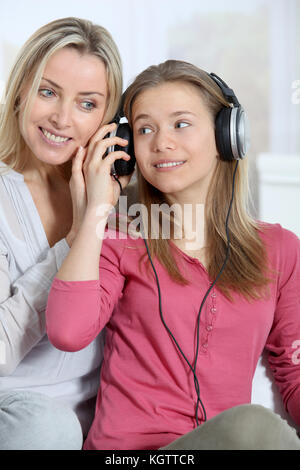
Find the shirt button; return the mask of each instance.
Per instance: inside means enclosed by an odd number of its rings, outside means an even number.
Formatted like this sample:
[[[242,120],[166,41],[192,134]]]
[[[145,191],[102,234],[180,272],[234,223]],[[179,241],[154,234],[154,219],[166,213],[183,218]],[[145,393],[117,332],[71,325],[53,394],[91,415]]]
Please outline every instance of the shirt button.
[[[212,313],[216,313],[217,309],[214,307],[212,307],[211,310]]]
[[[203,348],[207,349],[208,347],[208,343],[205,343],[201,346],[203,346]]]
[[[210,325],[209,324],[206,328],[207,331],[212,331],[213,327]]]
[[[212,293],[211,296],[213,298],[217,297],[216,296],[216,293]]]

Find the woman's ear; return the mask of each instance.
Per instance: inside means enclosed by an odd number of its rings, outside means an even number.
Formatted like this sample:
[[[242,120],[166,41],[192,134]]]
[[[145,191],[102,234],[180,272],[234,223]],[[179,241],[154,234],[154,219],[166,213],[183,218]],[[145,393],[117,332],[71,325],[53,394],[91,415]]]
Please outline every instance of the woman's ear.
[[[16,113],[19,111],[20,101],[20,96],[17,96],[16,101],[15,99],[14,110]]]

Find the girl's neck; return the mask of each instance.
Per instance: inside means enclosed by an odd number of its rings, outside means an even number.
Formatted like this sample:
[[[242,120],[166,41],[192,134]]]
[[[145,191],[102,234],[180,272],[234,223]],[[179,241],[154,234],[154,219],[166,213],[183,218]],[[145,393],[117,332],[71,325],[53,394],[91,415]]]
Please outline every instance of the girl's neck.
[[[182,238],[188,243],[190,242],[198,249],[204,246],[205,240],[205,232],[204,228],[205,222],[205,200],[206,194],[200,194],[200,198],[193,195],[185,193],[186,194],[166,195],[166,198],[169,206],[172,207],[172,213],[174,210],[175,220],[174,233],[182,234]]]

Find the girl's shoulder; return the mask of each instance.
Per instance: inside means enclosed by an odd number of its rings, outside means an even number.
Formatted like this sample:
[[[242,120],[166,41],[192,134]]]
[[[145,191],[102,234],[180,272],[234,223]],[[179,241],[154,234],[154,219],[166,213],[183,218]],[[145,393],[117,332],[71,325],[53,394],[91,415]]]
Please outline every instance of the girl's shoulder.
[[[257,223],[260,235],[263,240],[267,243],[270,248],[278,249],[286,248],[290,245],[295,247],[299,246],[300,240],[298,236],[292,231],[283,227],[280,223],[270,223],[259,221]]]
[[[140,247],[145,247],[144,243],[143,238],[140,232],[135,229],[130,223],[131,222],[126,215],[118,214],[111,214],[108,219],[108,221],[104,236],[102,251],[109,251],[111,250],[120,255],[118,256],[122,256],[127,249],[131,250],[135,249],[140,252]]]
[[[290,272],[295,269],[300,267],[300,238],[292,231],[283,227],[278,223],[273,223],[259,222],[258,224],[260,236],[264,243],[268,254],[268,257],[274,267],[280,272]]]

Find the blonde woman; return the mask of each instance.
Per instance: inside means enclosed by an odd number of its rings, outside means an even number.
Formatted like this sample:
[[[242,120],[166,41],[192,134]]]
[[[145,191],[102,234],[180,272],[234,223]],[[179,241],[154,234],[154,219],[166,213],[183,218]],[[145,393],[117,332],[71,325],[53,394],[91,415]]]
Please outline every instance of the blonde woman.
[[[252,380],[258,359],[265,346],[269,351],[269,361],[286,407],[296,423],[300,425],[300,364],[292,359],[293,345],[300,336],[299,286],[300,282],[300,242],[296,236],[282,227],[253,220],[247,211],[246,134],[244,112],[232,90],[219,78],[182,61],[169,61],[142,72],[125,93],[124,110],[133,131],[135,155],[139,169],[140,207],[143,217],[141,236],[129,236],[105,228],[108,217],[104,209],[114,206],[119,196],[119,187],[110,177],[110,165],[121,156],[111,152],[103,161],[99,156],[100,146],[82,169],[87,189],[87,206],[81,225],[68,255],[56,275],[49,295],[46,316],[49,340],[60,350],[76,351],[88,346],[106,325],[107,336],[94,422],[83,447],[88,449],[300,449],[300,442],[295,431],[277,415],[259,405],[250,405]],[[151,230],[157,222],[150,212],[157,204],[175,208],[169,239],[166,238],[166,209],[157,230]],[[204,218],[197,220],[197,210],[204,206]],[[102,141],[102,155],[106,147]]]
[[[45,308],[51,282],[67,254],[79,219],[80,203],[73,214],[71,191],[76,185],[78,200],[84,200],[84,185],[76,181],[76,165],[71,162],[83,160],[89,148],[94,148],[114,126],[109,124],[117,111],[122,90],[122,73],[119,52],[110,34],[102,27],[78,18],[63,18],[43,26],[30,37],[21,50],[8,80],[5,103],[1,113],[0,138],[0,408],[0,449],[81,449],[82,433],[86,434],[92,418],[102,356],[103,340],[102,334],[82,351],[72,354],[60,352],[49,343],[45,329]],[[111,143],[120,143],[117,137]]]

